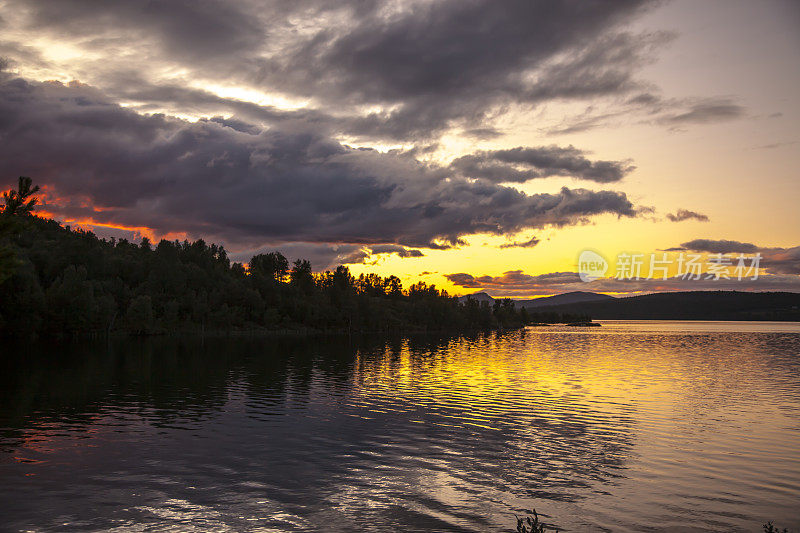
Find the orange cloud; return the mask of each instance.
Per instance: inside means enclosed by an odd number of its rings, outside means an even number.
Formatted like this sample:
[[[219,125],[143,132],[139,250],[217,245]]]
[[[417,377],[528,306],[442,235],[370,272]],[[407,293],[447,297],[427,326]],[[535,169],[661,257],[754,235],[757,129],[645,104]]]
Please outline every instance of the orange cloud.
[[[44,218],[51,218],[57,220],[64,225],[68,225],[74,228],[78,228],[87,231],[95,232],[97,228],[112,230],[116,230],[133,233],[135,241],[143,238],[147,238],[152,242],[157,242],[162,239],[171,240],[183,240],[189,238],[185,232],[174,232],[160,233],[153,229],[146,226],[131,226],[117,223],[101,222],[87,216],[77,217],[66,216],[40,209],[36,213],[36,215]],[[100,212],[100,209],[93,208],[96,212]]]

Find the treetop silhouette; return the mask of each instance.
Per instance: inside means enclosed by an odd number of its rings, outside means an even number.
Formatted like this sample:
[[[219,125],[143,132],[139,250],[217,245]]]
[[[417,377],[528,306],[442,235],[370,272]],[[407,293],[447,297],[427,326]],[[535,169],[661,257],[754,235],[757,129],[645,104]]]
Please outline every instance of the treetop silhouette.
[[[33,186],[31,177],[20,176],[18,179],[18,186],[17,190],[12,190],[3,193],[4,203],[2,210],[3,213],[9,215],[26,215],[31,214],[34,207],[38,202],[38,198],[32,196],[41,190],[39,185]]]

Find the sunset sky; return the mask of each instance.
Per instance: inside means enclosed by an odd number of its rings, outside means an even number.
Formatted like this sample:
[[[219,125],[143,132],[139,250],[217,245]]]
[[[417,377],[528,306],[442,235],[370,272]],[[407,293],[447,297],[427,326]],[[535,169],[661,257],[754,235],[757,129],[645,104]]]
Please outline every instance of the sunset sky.
[[[422,280],[460,295],[484,290],[495,296],[530,297],[576,290],[629,294],[641,291],[727,288],[800,291],[800,4],[792,1],[595,1],[415,0],[396,2],[357,0],[201,0],[108,2],[100,0],[0,0],[0,185],[7,190],[20,175],[30,176],[44,189],[42,212],[105,237],[195,239],[223,243],[234,260],[247,262],[254,253],[278,249],[290,259],[309,258],[318,271],[346,262],[354,273],[399,274],[406,284]],[[762,254],[764,271],[758,280],[614,280],[614,259],[621,253],[660,254],[664,252]],[[612,262],[609,278],[583,284],[576,275],[578,255],[589,248]]]

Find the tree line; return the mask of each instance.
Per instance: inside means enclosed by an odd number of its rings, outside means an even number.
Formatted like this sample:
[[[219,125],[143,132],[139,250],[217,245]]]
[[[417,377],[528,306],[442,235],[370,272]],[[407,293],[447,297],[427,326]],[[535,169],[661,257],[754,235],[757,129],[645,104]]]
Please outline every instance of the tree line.
[[[493,305],[468,298],[465,302],[421,281],[405,288],[397,276],[382,277],[373,273],[353,276],[346,266],[315,274],[309,261],[300,258],[292,263],[278,251],[255,255],[247,266],[230,260],[224,247],[199,240],[193,242],[162,240],[154,246],[146,237],[138,245],[125,239],[101,239],[91,232],[63,226],[57,221],[33,215],[38,187],[33,187],[30,178],[20,178],[18,189],[4,194],[5,203],[0,214],[0,334],[10,336],[77,336],[115,333],[146,334],[189,332],[272,330],[358,332],[470,330],[519,327],[530,322],[526,309],[517,309],[511,300],[496,300]]]

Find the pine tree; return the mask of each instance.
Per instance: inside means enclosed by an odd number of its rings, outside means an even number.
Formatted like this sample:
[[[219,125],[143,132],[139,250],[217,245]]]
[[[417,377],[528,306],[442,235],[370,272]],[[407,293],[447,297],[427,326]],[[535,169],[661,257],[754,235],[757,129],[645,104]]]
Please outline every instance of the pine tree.
[[[31,213],[39,198],[31,197],[41,189],[38,185],[32,187],[32,180],[30,177],[20,176],[18,180],[18,189],[8,191],[3,193],[5,204],[2,213],[9,215],[26,215]]]

